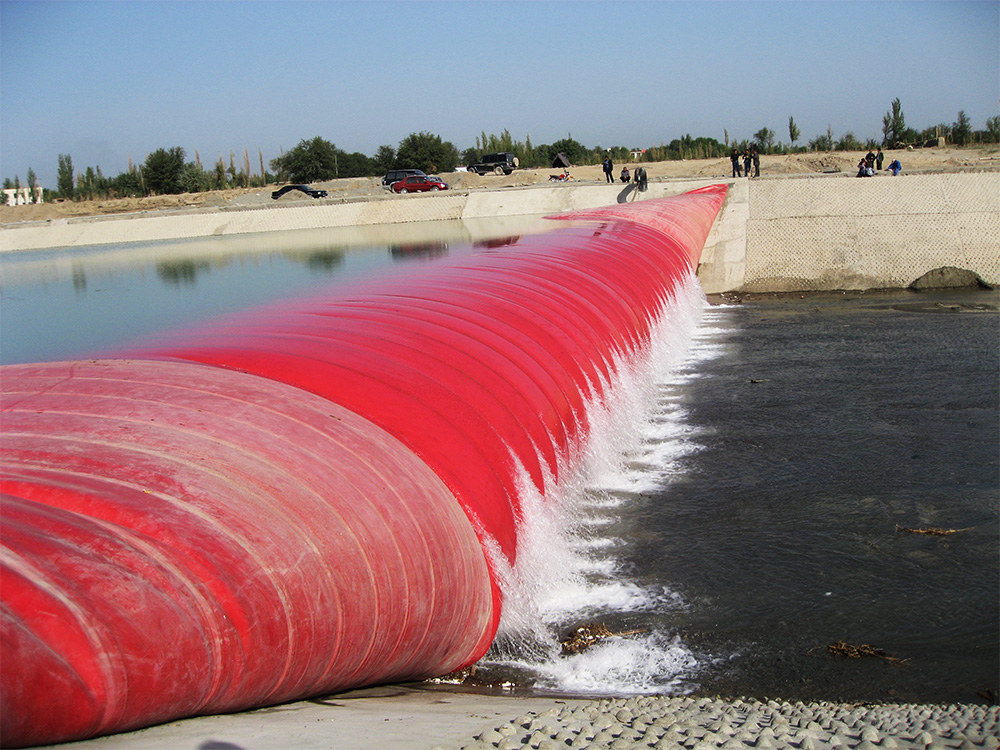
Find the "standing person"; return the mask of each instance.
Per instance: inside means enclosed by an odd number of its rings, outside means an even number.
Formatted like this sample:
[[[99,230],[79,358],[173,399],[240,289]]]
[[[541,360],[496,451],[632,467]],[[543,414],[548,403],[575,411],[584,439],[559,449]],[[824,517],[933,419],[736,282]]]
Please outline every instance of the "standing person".
[[[732,164],[732,177],[738,177],[742,176],[740,165],[740,156],[738,150],[734,148],[730,157]]]
[[[614,183],[613,170],[613,163],[609,155],[605,160],[603,164],[604,171],[606,176],[606,181],[609,183]]]
[[[752,154],[752,159],[754,174],[753,172],[753,177],[759,177],[760,171],[760,160],[758,148],[754,147]]]
[[[876,170],[881,171],[883,167],[883,163],[884,157],[881,147],[878,147],[875,158],[876,164]]]
[[[749,148],[744,151],[743,160],[744,172],[744,176],[749,178],[751,175],[751,156]]]

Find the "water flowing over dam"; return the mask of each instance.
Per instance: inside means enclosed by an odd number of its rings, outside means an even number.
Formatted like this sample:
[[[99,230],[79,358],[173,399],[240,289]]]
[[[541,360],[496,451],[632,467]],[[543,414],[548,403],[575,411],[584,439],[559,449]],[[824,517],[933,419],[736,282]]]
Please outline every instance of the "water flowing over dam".
[[[494,641],[504,609],[505,581],[517,566],[526,496],[546,498],[582,458],[592,437],[592,408],[611,399],[623,370],[647,351],[656,331],[672,324],[675,299],[692,284],[703,246],[726,196],[725,186],[708,186],[676,197],[567,213],[567,227],[390,279],[369,281],[202,324],[99,359],[7,366],[2,370],[3,467],[2,628],[2,742],[8,748],[92,737],[195,715],[237,711],[366,685],[439,676],[476,662]]]

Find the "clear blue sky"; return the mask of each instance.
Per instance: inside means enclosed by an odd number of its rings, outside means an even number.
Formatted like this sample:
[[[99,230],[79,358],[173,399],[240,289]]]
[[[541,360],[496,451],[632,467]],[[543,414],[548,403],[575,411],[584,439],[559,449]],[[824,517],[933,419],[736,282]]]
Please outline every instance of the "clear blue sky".
[[[0,177],[25,179],[30,166],[45,187],[54,187],[58,153],[69,153],[77,171],[93,165],[113,177],[157,148],[181,146],[193,161],[196,149],[205,165],[247,148],[256,171],[258,148],[267,160],[317,134],[347,151],[373,155],[380,144],[395,146],[411,132],[431,131],[462,149],[475,145],[476,135],[508,129],[516,139],[548,144],[569,135],[587,146],[648,147],[689,134],[742,140],[766,125],[786,142],[788,117],[794,116],[804,143],[831,128],[836,138],[851,130],[858,138],[881,137],[882,117],[898,96],[908,125],[919,129],[954,120],[963,109],[977,130],[1000,111],[1000,2],[945,2],[423,2],[418,0],[387,2],[169,2],[0,0]]]

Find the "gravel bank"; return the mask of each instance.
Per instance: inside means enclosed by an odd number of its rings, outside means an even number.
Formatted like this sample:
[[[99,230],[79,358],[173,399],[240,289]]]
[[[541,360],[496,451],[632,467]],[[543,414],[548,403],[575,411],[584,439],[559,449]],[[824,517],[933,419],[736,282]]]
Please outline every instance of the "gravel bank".
[[[638,697],[625,699],[608,699],[536,713],[532,711],[477,735],[461,750],[555,750],[567,747],[592,750],[636,750],[640,748],[703,750],[752,748],[793,748],[801,750],[835,747],[869,750],[888,748],[929,750],[997,748],[1000,714],[998,706],[972,705],[861,705],[742,700],[730,701],[684,698]]]

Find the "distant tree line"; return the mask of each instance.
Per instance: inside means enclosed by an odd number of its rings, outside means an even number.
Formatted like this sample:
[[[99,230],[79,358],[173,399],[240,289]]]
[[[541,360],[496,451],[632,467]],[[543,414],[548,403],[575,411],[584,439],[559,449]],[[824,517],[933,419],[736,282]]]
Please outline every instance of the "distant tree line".
[[[138,165],[129,164],[127,170],[115,177],[105,177],[98,165],[75,173],[70,154],[58,155],[57,190],[44,189],[44,201],[60,198],[77,200],[201,192],[233,188],[261,187],[275,183],[314,183],[338,178],[378,176],[393,168],[417,168],[429,173],[454,171],[459,164],[469,165],[488,153],[513,152],[522,167],[549,167],[560,153],[573,165],[599,164],[609,155],[616,162],[633,161],[633,154],[645,162],[726,157],[734,148],[743,151],[753,148],[764,154],[783,154],[816,151],[854,151],[882,147],[891,148],[935,142],[942,137],[956,146],[1000,142],[1000,116],[987,118],[985,130],[975,130],[963,109],[954,123],[940,123],[920,131],[908,128],[899,98],[895,98],[883,118],[881,139],[870,137],[862,141],[849,131],[835,137],[832,129],[799,146],[801,132],[793,117],[788,117],[788,143],[778,140],[776,132],[765,125],[750,138],[732,139],[726,129],[723,143],[713,138],[688,135],[644,149],[597,145],[589,148],[569,136],[550,144],[533,144],[529,136],[516,141],[506,129],[499,134],[480,133],[473,146],[460,152],[453,144],[429,132],[411,133],[396,146],[382,145],[372,157],[356,152],[348,153],[318,135],[271,160],[266,166],[260,149],[254,167],[245,148],[240,159],[231,151],[227,162],[221,154],[214,165],[204,166],[196,150],[194,161],[187,161],[183,147],[159,148]],[[19,177],[4,179],[4,188],[22,188]],[[26,187],[37,188],[37,177],[29,167]]]

